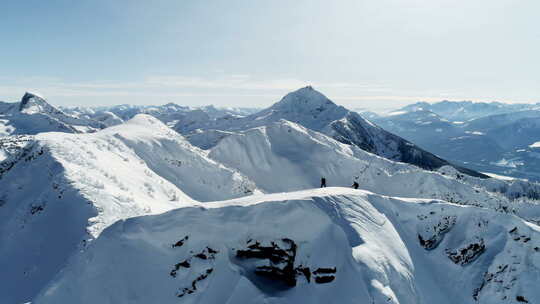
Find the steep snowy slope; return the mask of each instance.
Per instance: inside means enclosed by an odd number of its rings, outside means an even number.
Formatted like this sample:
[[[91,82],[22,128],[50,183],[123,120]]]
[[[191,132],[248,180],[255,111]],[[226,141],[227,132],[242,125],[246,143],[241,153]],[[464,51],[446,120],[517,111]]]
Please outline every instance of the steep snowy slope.
[[[255,127],[263,126],[283,119],[297,123],[309,129],[321,132],[343,143],[357,146],[364,150],[392,160],[413,164],[422,168],[432,170],[451,164],[440,158],[391,133],[386,131],[366,120],[357,113],[335,104],[321,93],[308,86],[288,94],[271,107],[254,114],[245,117],[235,118],[227,117],[222,119],[192,123],[188,125],[180,123],[175,126],[175,130],[185,135],[189,138],[192,133],[197,132],[197,143],[201,143],[208,148],[214,141],[214,130],[227,131],[240,131]],[[455,167],[464,173],[475,176],[484,176],[479,173],[465,168]],[[201,132],[209,131],[209,140],[205,142],[201,138]]]
[[[464,207],[439,201],[407,200],[384,197],[362,191],[340,188],[329,188],[300,192],[269,195],[209,204],[200,207],[182,208],[161,215],[133,218],[118,222],[106,230],[87,251],[73,259],[67,268],[41,292],[34,303],[306,303],[398,303],[405,304],[442,303],[535,303],[540,300],[540,290],[534,286],[540,281],[540,228],[513,216],[473,207]]]
[[[63,266],[68,258],[100,234],[103,229],[118,220],[138,215],[160,213],[175,208],[188,205],[197,200],[205,201],[227,199],[247,195],[256,190],[254,184],[242,176],[207,158],[203,152],[193,147],[179,135],[151,116],[140,115],[125,124],[90,134],[40,133],[19,146],[17,150],[0,164],[0,270],[0,303],[20,303],[31,299]]]
[[[19,103],[3,103],[0,107],[0,136],[16,134],[35,134],[43,132],[65,132],[70,133],[89,132],[104,128],[104,124],[98,121],[80,118],[68,115],[49,104],[40,96],[27,92]]]
[[[529,220],[540,221],[540,209],[537,204],[531,201],[518,204],[512,201],[515,197],[526,196],[538,199],[540,194],[540,185],[517,181],[505,181],[494,179],[483,179],[466,176],[447,166],[440,168],[438,172],[427,171],[408,164],[394,162],[364,151],[354,146],[342,144],[321,133],[310,130],[288,121],[283,120],[264,127],[255,128],[223,138],[217,146],[211,149],[209,156],[230,167],[236,168],[256,183],[263,191],[272,192],[291,191],[319,187],[321,177],[325,177],[329,186],[351,186],[353,181],[357,181],[361,188],[385,195],[416,198],[437,198],[462,204],[480,206],[515,213]]]

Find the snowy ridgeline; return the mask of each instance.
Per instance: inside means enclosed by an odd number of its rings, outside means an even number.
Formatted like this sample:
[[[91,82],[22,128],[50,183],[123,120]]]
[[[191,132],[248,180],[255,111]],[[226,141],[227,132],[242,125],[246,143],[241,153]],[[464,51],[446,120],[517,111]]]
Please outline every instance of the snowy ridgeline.
[[[510,285],[489,285],[490,277],[484,278],[484,272],[495,273],[494,267],[507,265],[500,262],[477,265],[476,258],[488,248],[500,248],[502,241],[511,239],[529,249],[536,229],[511,213],[534,222],[540,218],[535,201],[510,201],[514,182],[468,177],[447,166],[435,173],[410,165],[391,161],[284,120],[266,126],[228,135],[209,151],[203,151],[190,145],[185,139],[151,116],[140,114],[128,123],[91,134],[48,133],[12,139],[9,158],[0,164],[0,260],[2,267],[0,293],[7,304],[35,299],[35,303],[81,302],[119,302],[148,303],[148,297],[155,297],[164,303],[175,301],[213,303],[215,298],[230,297],[232,303],[244,296],[280,303],[302,298],[328,300],[339,295],[337,302],[365,298],[382,303],[388,299],[402,303],[427,303],[435,297],[450,299],[458,280],[448,281],[467,269],[474,268],[476,274],[466,279],[470,293],[463,295],[463,304],[494,292],[495,296],[487,296],[486,304],[496,298],[534,297],[518,286],[503,293]],[[118,220],[190,206],[217,207],[210,212],[222,214],[220,221],[207,220],[191,214],[204,210],[188,208],[156,217],[164,226],[140,218],[139,235],[125,234],[115,236],[134,240],[131,245],[115,241],[106,246],[141,247],[116,252],[99,246],[110,237],[102,231]],[[399,233],[388,240],[388,231],[369,228],[372,223],[364,218],[349,220],[343,208],[362,214],[373,212],[374,205],[382,214],[375,218],[396,217],[394,209],[381,209],[381,201],[394,201],[394,208],[416,208],[415,221],[425,216],[433,219],[406,226],[424,225],[425,231],[391,227]],[[464,205],[487,207],[482,209],[439,203],[440,208],[459,211],[452,213],[433,211],[429,204],[420,204],[370,195],[358,200],[359,192],[342,189],[323,190],[313,193],[287,193],[262,197],[248,196],[258,192],[281,192],[318,187],[320,176],[326,176],[329,186],[349,186],[354,179],[365,189],[385,195],[415,198],[440,199]],[[488,239],[468,228],[458,234],[452,244],[438,248],[444,234],[455,224],[452,216],[443,220],[430,213],[442,215],[463,214],[460,224],[475,227],[477,221],[489,221],[498,228],[505,221],[521,227],[518,234],[506,234],[501,227]],[[273,214],[244,214],[237,210],[259,210],[257,206],[246,208],[221,208],[232,204],[249,205],[260,201],[277,201],[262,209]],[[347,236],[348,242],[340,242],[339,237],[326,235],[328,221],[337,222]],[[325,198],[313,199],[316,204],[303,202],[294,211],[278,202],[321,195]],[[451,265],[442,272],[417,272],[419,267],[442,267],[439,263]],[[247,196],[242,200],[229,203],[200,203],[196,202]],[[278,266],[253,257],[264,257],[270,254]],[[447,280],[431,283],[442,273],[451,273]],[[108,289],[113,286],[110,292],[96,294],[87,288]],[[97,255],[108,261],[89,262],[85,260]],[[505,274],[512,278],[523,271],[519,268]],[[136,242],[154,240],[156,248]],[[365,283],[363,289],[350,285],[359,280]],[[351,229],[369,231],[355,237]],[[536,259],[521,262],[536,268]],[[368,246],[357,247],[368,239],[376,242]],[[422,293],[435,288],[441,290],[428,296]],[[152,275],[165,267],[165,276]],[[403,248],[394,254],[388,247]],[[529,255],[518,246],[516,253]],[[327,198],[326,191],[339,199]],[[391,221],[394,226],[408,222]],[[168,262],[161,264],[161,253]],[[472,234],[461,239],[463,232]],[[137,280],[140,272],[148,273]]]
[[[538,263],[540,209],[536,200],[540,195],[538,184],[517,180],[486,179],[465,175],[449,164],[339,107],[311,88],[304,88],[287,96],[275,106],[246,118],[229,116],[208,120],[207,113],[194,114],[191,128],[205,119],[204,127],[188,131],[190,142],[153,116],[141,114],[124,123],[85,135],[67,131],[0,137],[0,253],[0,303],[220,303],[358,303],[479,303],[537,302],[540,298],[532,285],[538,283]],[[30,116],[46,112],[62,121],[64,115],[32,95],[21,111]],[[320,177],[326,177],[328,186],[350,187],[354,180],[371,193],[340,188],[291,192],[319,187]],[[434,166],[430,172],[404,162],[408,160]],[[400,145],[411,145],[405,154],[401,154]],[[202,151],[191,143],[209,148]]]
[[[257,191],[254,184],[240,174],[217,163],[206,156],[204,152],[192,146],[179,135],[151,116],[141,115],[122,125],[91,134],[45,133],[23,138],[17,136],[10,144],[10,156],[0,164],[0,279],[0,303],[17,303],[23,300],[28,300],[62,268],[66,260],[76,252],[82,249],[106,227],[120,219],[147,214],[160,213],[171,209],[189,205],[193,202],[228,199],[247,195]]]
[[[115,223],[100,236],[88,250],[72,259],[67,268],[36,297],[35,303],[331,303],[535,303],[540,299],[540,291],[536,286],[540,278],[540,230],[516,217],[484,209],[459,206],[437,201],[389,198],[362,191],[338,188],[258,196],[179,209],[160,215],[135,218]]]
[[[173,128],[188,138],[191,143],[205,149],[213,148],[222,138],[237,132],[245,131],[252,128],[264,126],[281,121],[283,119],[324,134],[342,143],[355,146],[363,150],[394,161],[409,163],[427,170],[437,169],[444,166],[453,166],[459,171],[472,176],[487,177],[482,174],[466,168],[455,166],[443,159],[377,126],[361,117],[358,113],[337,105],[323,94],[309,86],[292,92],[286,95],[278,102],[268,108],[247,116],[237,117],[228,116],[212,119],[202,116],[180,121]]]
[[[319,187],[319,177],[325,176],[329,186],[351,186],[354,180],[364,189],[389,196],[440,199],[459,204],[483,207],[516,214],[530,221],[540,222],[540,209],[536,201],[524,198],[520,200],[513,200],[521,196],[537,198],[540,191],[539,185],[518,180],[508,181],[478,178],[465,175],[448,166],[443,167],[435,172],[427,171],[411,165],[392,161],[367,152],[354,146],[343,144],[325,135],[308,129],[288,121],[283,120],[268,125],[225,137],[209,153],[210,157],[232,168],[236,168],[257,184],[260,189],[266,192],[280,192]]]
[[[63,107],[57,108],[48,103],[44,98],[36,94],[27,92],[22,98],[20,102],[9,103],[0,101],[0,136],[36,134],[46,132],[84,133],[96,131],[108,127],[121,124],[139,114],[147,114],[155,117],[166,124],[172,126],[179,122],[210,120],[225,117],[239,117],[251,114],[259,110],[255,108],[217,108],[213,106],[195,107],[195,108],[177,105],[172,103],[159,106],[145,106],[123,105],[107,107]]]

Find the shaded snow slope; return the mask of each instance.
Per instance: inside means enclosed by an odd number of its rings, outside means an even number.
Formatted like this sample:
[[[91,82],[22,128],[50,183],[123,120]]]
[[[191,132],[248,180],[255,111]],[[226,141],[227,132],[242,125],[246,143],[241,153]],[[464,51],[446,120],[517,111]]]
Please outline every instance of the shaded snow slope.
[[[354,146],[343,144],[323,134],[310,130],[291,122],[283,120],[264,127],[255,128],[223,138],[217,146],[210,150],[210,157],[230,167],[235,168],[247,176],[266,192],[284,192],[319,187],[321,177],[325,177],[329,186],[351,186],[354,181],[358,182],[361,188],[385,195],[405,197],[436,198],[468,205],[482,206],[508,212],[515,212],[526,219],[534,221],[540,220],[540,211],[537,204],[531,201],[518,203],[511,200],[521,196],[536,198],[540,191],[539,185],[518,181],[505,181],[493,179],[483,179],[467,176],[447,166],[443,167],[437,172],[426,171],[409,164],[394,162],[364,151]]]
[[[118,220],[138,215],[159,213],[193,203],[195,199],[203,201],[227,199],[247,195],[255,190],[254,184],[239,174],[207,158],[203,152],[191,146],[186,140],[153,117],[141,115],[123,125],[90,134],[42,133],[19,145],[17,150],[0,164],[0,269],[0,303],[18,303],[29,299],[62,268],[68,258],[100,234],[103,229]]]
[[[103,233],[87,251],[73,259],[67,268],[39,294],[34,303],[333,303],[483,303],[536,302],[540,297],[540,291],[534,286],[539,280],[540,252],[540,229],[515,217],[479,208],[459,206],[442,202],[412,199],[406,200],[379,196],[363,191],[340,188],[328,188],[299,192],[258,196],[195,207],[181,208],[161,215],[133,218],[117,222]]]
[[[453,118],[445,118],[425,109],[419,104],[406,107],[411,112],[401,111],[394,112],[389,115],[377,117],[374,120],[379,126],[412,142],[428,150],[455,164],[459,164],[480,172],[488,172],[536,181],[540,180],[539,173],[540,159],[538,153],[529,149],[531,144],[539,140],[540,122],[540,112],[537,105],[529,105],[525,108],[493,104],[497,106],[501,114],[491,115],[465,121],[449,121]]]
[[[35,94],[27,92],[18,103],[3,103],[0,107],[0,136],[19,134],[37,134],[43,132],[63,132],[72,133],[89,132],[104,128],[106,125],[98,121],[89,119],[80,118],[66,114],[48,103],[45,99]]]
[[[343,143],[356,146],[364,150],[395,161],[406,162],[430,170],[437,169],[450,163],[379,127],[361,117],[358,113],[337,105],[321,93],[309,86],[288,94],[271,107],[254,114],[244,117],[226,117],[214,120],[202,119],[196,119],[187,123],[181,121],[174,127],[178,132],[184,134],[189,138],[191,134],[197,133],[195,143],[206,148],[216,143],[215,130],[226,131],[242,131],[251,128],[263,126],[283,119],[294,122],[312,130],[321,132]],[[460,167],[455,167],[464,173],[475,176],[486,177],[480,173]],[[204,142],[201,132],[208,131],[208,140]]]

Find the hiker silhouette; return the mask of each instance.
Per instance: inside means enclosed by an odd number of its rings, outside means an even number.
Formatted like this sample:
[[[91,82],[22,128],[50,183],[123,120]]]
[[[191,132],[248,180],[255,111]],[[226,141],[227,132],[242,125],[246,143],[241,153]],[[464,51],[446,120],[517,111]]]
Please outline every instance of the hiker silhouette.
[[[359,188],[359,184],[355,181],[354,181],[352,186],[354,189],[358,189]]]
[[[321,188],[326,187],[326,180],[323,176],[321,179]]]

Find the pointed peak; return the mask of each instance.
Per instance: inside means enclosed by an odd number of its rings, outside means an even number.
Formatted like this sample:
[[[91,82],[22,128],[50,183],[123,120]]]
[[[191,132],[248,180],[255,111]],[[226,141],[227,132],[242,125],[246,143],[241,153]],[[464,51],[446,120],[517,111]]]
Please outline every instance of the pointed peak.
[[[36,99],[41,102],[45,102],[45,99],[41,96],[38,94],[26,91],[21,100],[21,109],[29,103],[31,99]]]
[[[43,111],[52,113],[53,112],[58,112],[60,111],[48,103],[43,97],[38,94],[30,92],[26,92],[22,98],[19,107],[19,111],[24,112],[28,114],[39,112],[43,112]]]
[[[334,103],[323,94],[316,90],[311,86],[306,86],[290,93],[286,95],[277,103],[271,108],[278,109],[287,109],[291,110],[296,109],[300,110],[301,109],[305,111],[315,109],[324,109],[337,107],[338,106]]]
[[[308,91],[310,90],[315,91],[315,89],[311,86],[313,85],[310,85],[306,86],[297,90],[297,91],[304,90],[308,90]]]
[[[304,87],[303,87],[292,92],[289,94],[317,94],[324,95],[318,91],[317,90],[312,87],[314,86],[309,85]]]

